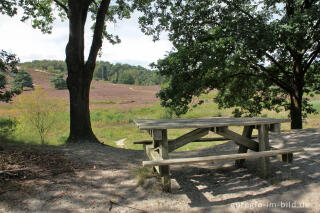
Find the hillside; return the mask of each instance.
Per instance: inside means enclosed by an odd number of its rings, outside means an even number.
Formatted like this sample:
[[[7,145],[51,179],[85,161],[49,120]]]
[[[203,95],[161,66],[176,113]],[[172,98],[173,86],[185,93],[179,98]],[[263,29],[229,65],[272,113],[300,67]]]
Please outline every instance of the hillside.
[[[91,89],[90,98],[91,107],[102,107],[106,108],[110,107],[115,108],[135,108],[152,105],[158,100],[155,95],[159,91],[160,87],[156,85],[152,86],[139,86],[135,85],[115,84],[109,82],[103,81],[99,81],[93,80],[91,85]],[[33,80],[34,86],[42,88],[51,96],[61,98],[68,100],[69,96],[68,90],[57,90],[53,88],[50,84],[50,78],[52,78],[56,75],[51,73],[41,71],[29,70],[29,72]],[[27,90],[26,93],[31,92]]]

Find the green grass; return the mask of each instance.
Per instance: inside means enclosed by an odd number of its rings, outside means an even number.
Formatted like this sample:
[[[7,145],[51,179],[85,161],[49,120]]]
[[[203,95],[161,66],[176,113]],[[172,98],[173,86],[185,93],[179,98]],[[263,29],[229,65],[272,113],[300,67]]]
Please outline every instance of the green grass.
[[[119,102],[112,100],[103,100],[101,101],[93,101],[89,104],[98,104],[96,105],[103,104],[101,105],[106,104],[116,104]]]
[[[135,119],[148,119],[171,118],[172,115],[168,111],[161,107],[159,103],[157,103],[150,107],[145,107],[127,110],[115,109],[106,109],[100,108],[91,110],[91,118],[93,131],[100,140],[104,143],[113,146],[117,146],[115,142],[126,137],[123,148],[141,150],[143,146],[133,144],[134,141],[145,140],[150,140],[150,138],[146,131],[139,131],[133,121]],[[207,99],[203,104],[193,109],[181,117],[186,118],[213,117],[232,117],[232,109],[221,110],[212,100],[214,94],[210,93],[199,97],[202,98]],[[46,142],[48,145],[63,145],[69,134],[69,115],[67,107],[65,112],[57,114],[59,118],[59,122],[48,136]],[[34,129],[19,124],[17,130],[10,138],[10,140],[19,142],[23,141],[26,143],[35,144],[39,144],[40,140],[38,135]],[[320,128],[320,114],[310,115],[304,121],[304,128]],[[223,142],[211,142],[209,143],[191,143],[177,150],[180,151],[192,150],[216,145]],[[281,118],[288,118],[288,112],[281,112],[279,113],[267,111],[263,111],[262,115],[266,117]],[[180,129],[178,130],[169,130],[168,135],[169,139],[173,139],[191,130],[189,129]],[[11,110],[12,106],[4,105],[6,106],[0,106],[0,117],[7,117],[9,111]],[[320,111],[320,99],[315,99],[311,102],[318,111]],[[290,129],[290,124],[283,124],[282,129]],[[233,127],[232,129],[238,132],[242,132],[240,127]],[[108,103],[102,101],[101,104]]]
[[[315,109],[316,109],[319,114],[320,112],[320,100],[312,100],[311,103]]]

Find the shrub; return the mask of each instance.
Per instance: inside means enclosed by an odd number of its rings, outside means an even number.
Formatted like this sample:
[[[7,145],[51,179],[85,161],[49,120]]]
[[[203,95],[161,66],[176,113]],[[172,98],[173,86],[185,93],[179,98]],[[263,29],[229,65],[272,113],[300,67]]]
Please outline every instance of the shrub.
[[[127,72],[123,72],[125,73],[121,73],[119,77],[118,83],[127,84],[133,84],[135,83],[135,79],[133,78],[132,74],[131,74]]]
[[[67,84],[65,79],[64,78],[64,74],[59,74],[57,75],[55,76],[57,77],[50,79],[50,81],[51,83],[54,88],[60,90],[67,89]]]
[[[13,87],[21,90],[25,87],[34,88],[33,85],[32,79],[30,74],[27,72],[23,70],[19,70],[17,74],[14,76],[14,80],[10,83],[14,86]]]
[[[0,118],[0,138],[5,138],[12,134],[16,129],[17,125],[17,120],[9,118]]]
[[[49,97],[46,92],[42,90],[37,88],[33,93],[29,94],[22,94],[16,99],[14,107],[17,113],[17,118],[20,124],[29,126],[37,132],[40,137],[41,144],[44,144],[47,134],[52,130],[54,126],[57,122],[59,118],[58,113],[62,112],[64,104],[60,99]]]

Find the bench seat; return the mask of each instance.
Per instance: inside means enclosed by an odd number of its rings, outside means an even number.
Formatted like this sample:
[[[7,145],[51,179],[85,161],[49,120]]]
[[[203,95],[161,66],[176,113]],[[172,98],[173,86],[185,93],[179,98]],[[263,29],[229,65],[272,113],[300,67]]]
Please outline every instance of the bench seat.
[[[205,162],[217,162],[234,160],[247,159],[251,159],[265,157],[270,157],[283,154],[291,154],[295,152],[302,152],[305,150],[302,148],[290,148],[286,149],[280,149],[267,151],[255,152],[246,153],[234,154],[211,156],[202,157],[188,158],[167,159],[163,160],[143,161],[142,164],[144,166],[157,166],[172,165],[187,164]]]

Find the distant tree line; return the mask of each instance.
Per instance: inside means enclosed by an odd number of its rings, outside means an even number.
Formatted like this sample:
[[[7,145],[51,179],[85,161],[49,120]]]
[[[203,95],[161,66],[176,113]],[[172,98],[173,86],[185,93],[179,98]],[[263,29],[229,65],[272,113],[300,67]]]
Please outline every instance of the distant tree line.
[[[114,64],[108,62],[102,61],[98,61],[94,73],[94,80],[100,80],[109,81],[113,83],[117,83],[137,85],[156,85],[163,84],[167,82],[167,78],[159,75],[158,72],[149,70],[141,66],[135,66],[127,64],[122,64],[118,63]],[[21,67],[27,69],[36,69],[46,71],[51,73],[60,74],[67,74],[67,69],[65,61],[55,60],[35,60],[31,62],[25,62],[20,64]]]

